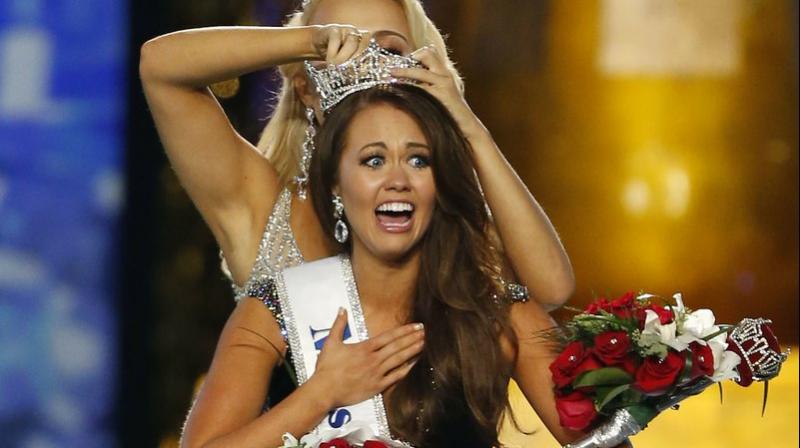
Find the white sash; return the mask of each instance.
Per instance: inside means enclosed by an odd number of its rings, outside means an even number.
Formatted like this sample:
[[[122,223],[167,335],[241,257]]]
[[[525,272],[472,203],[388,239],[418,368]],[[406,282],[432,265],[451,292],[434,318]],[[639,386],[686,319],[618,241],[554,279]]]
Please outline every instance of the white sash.
[[[347,309],[348,323],[344,337],[344,343],[357,343],[369,338],[349,258],[340,255],[286,269],[274,278],[283,314],[298,382],[302,384],[313,374],[319,353],[340,307]],[[391,438],[382,396],[378,395],[354,405],[333,409],[312,432],[318,434],[341,430],[347,425],[369,426],[373,433],[387,439]]]

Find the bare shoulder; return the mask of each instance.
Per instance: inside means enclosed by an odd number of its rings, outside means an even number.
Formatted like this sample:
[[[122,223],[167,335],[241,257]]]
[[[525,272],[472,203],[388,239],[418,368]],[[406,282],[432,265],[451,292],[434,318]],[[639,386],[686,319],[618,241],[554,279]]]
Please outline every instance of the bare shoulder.
[[[192,446],[198,440],[210,440],[217,435],[228,433],[242,427],[256,418],[261,414],[273,370],[283,357],[286,350],[277,324],[272,315],[258,299],[244,298],[237,306],[230,316],[222,332],[211,365],[185,425],[183,437],[184,446]]]
[[[272,360],[273,364],[279,362],[285,354],[287,346],[281,334],[280,328],[275,318],[267,307],[258,298],[246,297],[239,302],[226,323],[219,341],[217,351],[224,351],[236,348],[249,347],[258,351],[264,352],[268,359]]]

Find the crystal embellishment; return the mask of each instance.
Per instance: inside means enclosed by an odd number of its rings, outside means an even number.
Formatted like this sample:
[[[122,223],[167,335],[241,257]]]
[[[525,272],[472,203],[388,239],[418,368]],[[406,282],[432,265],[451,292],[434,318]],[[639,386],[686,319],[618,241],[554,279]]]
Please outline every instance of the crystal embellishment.
[[[346,225],[342,220],[338,220],[335,225],[334,234],[335,239],[340,243],[346,242],[349,236],[349,231]]]
[[[284,189],[279,196],[271,212],[259,245],[257,256],[248,279],[243,286],[236,285],[226,268],[227,264],[223,258],[224,271],[231,281],[234,297],[237,302],[245,297],[263,298],[262,287],[269,278],[285,268],[301,264],[304,260],[297,246],[290,224],[292,194],[289,189]]]
[[[341,64],[332,64],[319,68],[315,67],[309,62],[305,61],[305,70],[320,96],[320,105],[323,111],[327,113],[344,98],[353,93],[380,85],[386,85],[398,83],[409,84],[416,84],[416,82],[408,79],[396,78],[392,76],[391,69],[402,68],[423,67],[420,62],[410,57],[396,54],[380,47],[375,39],[371,39],[365,50],[359,55]]]

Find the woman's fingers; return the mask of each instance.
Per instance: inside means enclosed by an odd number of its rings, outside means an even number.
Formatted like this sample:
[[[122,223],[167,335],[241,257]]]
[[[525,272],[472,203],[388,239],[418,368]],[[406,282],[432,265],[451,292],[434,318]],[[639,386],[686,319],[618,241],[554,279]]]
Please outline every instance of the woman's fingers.
[[[424,346],[424,340],[420,338],[416,338],[416,340],[403,341],[406,343],[395,346],[396,350],[388,353],[381,364],[379,370],[381,372],[389,372],[410,361],[411,359],[420,354]]]
[[[447,73],[447,68],[445,63],[444,63],[435,47],[431,45],[427,45],[416,50],[410,54],[410,57],[420,62],[433,72],[441,75]]]
[[[424,341],[424,330],[419,330],[399,336],[384,345],[376,351],[379,360],[382,362],[394,355],[394,354],[411,346]]]
[[[427,69],[418,67],[413,67],[409,68],[395,68],[391,70],[392,77],[403,78],[414,80],[429,85],[435,85],[443,80],[443,77],[434,73]]]
[[[380,383],[380,390],[382,391],[397,382],[404,378],[410,371],[416,363],[416,361],[406,364],[390,372],[384,377]]]
[[[342,44],[342,39],[341,32],[337,29],[333,29],[328,35],[328,39],[325,57],[325,61],[330,64],[332,63],[340,48]]]
[[[424,327],[421,323],[414,323],[405,325],[392,329],[388,330],[369,340],[368,341],[369,346],[372,351],[380,351],[383,347],[401,337],[423,331]]]
[[[328,337],[324,344],[324,348],[331,344],[335,345],[343,343],[344,330],[345,330],[347,323],[347,313],[345,309],[340,307],[336,317],[330,330]]]
[[[343,29],[344,35],[342,38],[342,44],[330,62],[336,64],[340,64],[351,58],[358,50],[363,39],[361,33],[356,30],[347,28]]]

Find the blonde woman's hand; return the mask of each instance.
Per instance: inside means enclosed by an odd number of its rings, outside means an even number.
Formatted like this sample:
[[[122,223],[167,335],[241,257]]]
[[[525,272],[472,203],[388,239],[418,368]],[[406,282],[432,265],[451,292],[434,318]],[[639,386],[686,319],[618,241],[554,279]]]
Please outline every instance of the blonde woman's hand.
[[[452,73],[447,67],[444,57],[434,46],[428,45],[417,50],[410,54],[410,57],[422,63],[425,67],[403,68],[392,69],[392,75],[398,78],[404,78],[417,81],[419,86],[433,96],[447,108],[466,137],[470,139],[478,134],[488,132],[480,121],[474,114],[460,91]]]
[[[368,32],[350,25],[336,24],[330,24],[326,25],[313,26],[312,43],[320,58],[329,64],[341,64],[362,51],[368,44]]]
[[[317,382],[321,390],[328,392],[333,407],[344,406],[361,402],[383,391],[393,384],[405,377],[414,365],[415,358],[422,350],[424,342],[424,331],[421,324],[410,324],[389,330],[368,340],[352,344],[344,344],[343,337],[347,321],[346,313],[339,312],[318,358],[315,372],[309,380]]]

